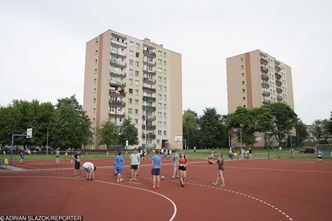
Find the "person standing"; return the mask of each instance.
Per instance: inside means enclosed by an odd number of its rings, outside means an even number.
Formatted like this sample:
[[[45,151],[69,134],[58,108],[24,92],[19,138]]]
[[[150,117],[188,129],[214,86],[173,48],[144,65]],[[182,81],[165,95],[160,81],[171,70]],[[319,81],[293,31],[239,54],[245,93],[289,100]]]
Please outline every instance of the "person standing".
[[[60,162],[60,151],[58,147],[55,153],[56,163],[57,164],[61,163]]]
[[[173,174],[172,179],[178,178],[179,176],[178,164],[179,162],[179,155],[177,154],[175,148],[173,151],[172,149],[172,153],[173,169]]]
[[[71,162],[73,163],[74,161],[74,176],[75,178],[79,178],[80,161],[80,151],[78,150],[72,157],[72,158]]]
[[[89,162],[85,162],[85,164],[84,162],[82,166],[86,171],[86,179],[91,181],[91,180],[95,179],[94,174],[94,173],[96,169],[96,167],[93,163]]]
[[[21,149],[20,152],[20,164],[22,164],[24,159],[24,149]]]
[[[223,154],[221,153],[217,160],[218,172],[217,178],[215,182],[211,184],[215,185],[219,185],[218,184],[220,180],[220,185],[221,187],[225,187],[225,183],[223,175],[224,169],[224,161]]]
[[[122,153],[120,150],[117,154],[117,156],[115,158],[115,168],[117,176],[117,181],[118,183],[123,181],[125,179],[122,179],[123,167],[123,160]]]
[[[187,162],[187,158],[183,152],[182,152],[179,157],[179,165],[180,179],[180,183],[183,188],[184,186],[184,185],[187,179],[186,174]]]
[[[160,186],[160,176],[161,162],[161,158],[159,152],[159,150],[157,150],[156,149],[155,154],[152,158],[152,170],[151,172],[153,180],[153,189],[161,187]]]
[[[140,158],[140,154],[138,153],[136,148],[132,151],[134,152],[130,155],[131,165],[131,177],[130,181],[136,181],[137,179],[138,166],[139,164]]]

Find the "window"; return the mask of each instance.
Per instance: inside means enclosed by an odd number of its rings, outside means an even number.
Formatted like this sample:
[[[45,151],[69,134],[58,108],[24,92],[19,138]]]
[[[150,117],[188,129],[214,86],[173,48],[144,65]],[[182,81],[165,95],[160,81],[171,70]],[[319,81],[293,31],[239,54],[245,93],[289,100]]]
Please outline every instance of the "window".
[[[160,94],[158,94],[158,99],[161,100],[162,99],[162,95]]]
[[[241,76],[244,77],[244,73],[242,71]]]
[[[159,83],[160,82],[162,81],[162,77],[160,75],[158,78]]]
[[[164,104],[164,109],[167,109],[167,104]]]
[[[135,104],[138,105],[139,101],[138,99],[135,99]]]
[[[246,84],[245,83],[245,81],[242,81],[242,85]]]
[[[247,99],[244,97],[242,97],[243,101],[245,101]]]
[[[139,90],[136,89],[135,91],[135,95],[139,95]]]
[[[240,58],[241,62],[243,62],[243,57]]]
[[[162,72],[162,68],[158,68],[158,72],[161,73]]]
[[[164,61],[164,65],[166,66],[166,61]]]
[[[134,61],[130,59],[129,62],[130,66],[131,64],[132,66]]]
[[[132,108],[129,108],[128,111],[129,114],[132,115]]]
[[[158,117],[162,117],[162,113],[160,112],[158,112]]]
[[[244,108],[246,108],[246,105],[243,105]]]
[[[244,69],[244,65],[241,65],[241,69],[243,70]]]
[[[139,71],[135,71],[135,76],[139,76]]]
[[[138,114],[139,112],[139,110],[137,109],[135,109],[135,114]]]
[[[164,136],[168,135],[167,134],[167,131],[164,131]]]
[[[132,103],[133,99],[131,98],[129,98],[129,104],[132,104],[133,102]]]
[[[167,95],[164,95],[164,101],[167,101]]]
[[[94,109],[93,107],[93,113],[97,112],[96,111],[95,107]]]
[[[164,57],[166,57],[166,52],[164,52]]]
[[[139,52],[136,52],[136,58],[139,58]]]
[[[158,135],[162,135],[162,131],[160,130],[158,130]]]
[[[136,67],[139,67],[139,63],[140,62],[136,61]]]
[[[135,80],[135,85],[139,85],[139,81],[137,80]]]
[[[132,76],[134,75],[134,70],[130,69],[129,71],[129,75]]]
[[[167,83],[167,79],[165,77],[164,79],[164,83]]]
[[[167,74],[167,70],[165,68],[164,70],[164,74],[166,75]]]
[[[245,89],[242,89],[242,92],[245,93]]]
[[[94,88],[94,93],[96,93],[96,88]]]
[[[162,56],[162,52],[160,51],[158,51],[158,55],[161,56]]]
[[[159,127],[162,126],[162,122],[160,121],[158,121],[158,125]]]
[[[162,60],[160,59],[158,59],[158,64],[162,64]]]
[[[167,122],[164,122],[164,127],[167,127]]]
[[[164,118],[167,118],[167,113],[164,113]]]
[[[134,55],[134,51],[132,50],[131,51],[130,49],[129,54],[131,57]]]
[[[138,43],[136,43],[136,48],[139,49],[140,48],[140,44]]]
[[[94,80],[94,84],[96,84],[96,77]]]
[[[129,94],[133,94],[133,89],[129,89]]]
[[[164,86],[164,90],[166,93],[167,89],[166,86]]]
[[[138,124],[138,119],[135,119],[135,124]]]
[[[94,98],[93,101],[93,103],[96,103],[96,98]]]

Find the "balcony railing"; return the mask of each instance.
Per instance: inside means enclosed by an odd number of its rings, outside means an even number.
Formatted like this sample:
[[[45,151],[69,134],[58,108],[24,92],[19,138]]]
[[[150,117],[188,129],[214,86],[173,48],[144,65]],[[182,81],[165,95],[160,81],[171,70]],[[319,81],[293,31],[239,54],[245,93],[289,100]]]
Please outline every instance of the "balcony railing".
[[[282,74],[276,73],[275,72],[275,76],[277,80],[281,79],[282,76],[280,75]]]
[[[156,111],[156,107],[154,106],[149,106],[143,105],[143,111],[150,111],[151,112]]]
[[[148,50],[143,50],[143,54],[146,56],[155,58],[156,57],[156,53],[154,51]]]
[[[275,66],[275,68],[276,72],[280,72],[281,70],[282,69],[278,66]]]
[[[263,88],[268,89],[270,85],[268,83],[264,82],[263,81],[262,86]]]
[[[122,57],[126,57],[126,53],[125,52],[121,50],[111,49],[111,54],[117,55]]]
[[[151,102],[155,102],[156,100],[156,98],[151,96],[147,96],[143,95],[143,101]]]
[[[109,111],[109,117],[121,117],[121,118],[125,117],[125,113],[123,112],[115,112]]]
[[[277,99],[278,101],[282,101],[283,99],[283,97],[279,95],[278,94]]]
[[[123,91],[115,91],[110,89],[109,91],[109,95],[115,97],[125,97],[126,95],[127,94]]]
[[[154,130],[156,129],[156,126],[154,125],[147,125],[146,128],[146,130]],[[145,131],[145,125],[142,125],[142,129],[144,129]]]
[[[114,66],[121,67],[123,68],[126,67],[126,63],[123,61],[114,59],[110,59],[110,64]]]
[[[268,61],[266,59],[262,58],[261,57],[260,62],[261,64],[266,65],[268,64]]]
[[[148,115],[147,117],[147,121],[152,121],[156,120],[156,116],[154,115]],[[142,119],[143,119],[144,122],[145,120],[145,116],[144,114]]]
[[[272,102],[269,100],[263,100],[263,104],[270,104]]]
[[[112,76],[124,78],[126,77],[126,73],[121,71],[116,71],[111,69],[110,74]]]
[[[109,81],[110,87],[117,87],[124,88],[126,85],[126,83],[121,81],[113,81],[111,80]]]
[[[155,139],[156,137],[156,135],[154,134],[147,134],[147,139]],[[145,135],[143,132],[142,137],[144,139],[145,139]]]
[[[153,84],[157,83],[156,82],[156,80],[144,77],[143,80],[144,83]]]
[[[284,91],[280,88],[276,88],[276,92],[279,94],[280,94]]]
[[[125,107],[125,102],[123,101],[114,100],[110,100],[109,103],[110,108],[111,106],[114,107]]]
[[[261,72],[264,73],[268,73],[268,68],[261,66]]]
[[[278,80],[277,79],[276,84],[279,88],[282,84],[282,82]]]
[[[263,73],[261,76],[261,79],[265,81],[268,81],[269,80],[269,76],[268,75]]]
[[[144,62],[144,64],[152,66],[155,66],[156,64],[156,62],[147,60],[142,61]]]
[[[154,88],[147,87],[143,86],[143,91],[146,91],[155,93],[156,91],[156,89]]]
[[[270,96],[270,92],[266,91],[265,91],[261,94],[265,97],[269,97]]]
[[[118,46],[127,47],[127,42],[125,41],[117,41],[117,40],[113,38],[112,40],[111,38],[111,43],[118,45]]]

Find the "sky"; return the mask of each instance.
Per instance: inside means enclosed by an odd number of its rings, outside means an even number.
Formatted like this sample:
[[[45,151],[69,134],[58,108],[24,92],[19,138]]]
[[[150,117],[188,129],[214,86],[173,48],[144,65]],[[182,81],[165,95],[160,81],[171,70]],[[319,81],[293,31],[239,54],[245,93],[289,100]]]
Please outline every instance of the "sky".
[[[14,99],[31,100],[36,99],[42,102],[56,103],[57,99],[76,95],[79,102],[83,104],[85,49],[86,42],[109,29],[140,39],[148,38],[166,48],[182,54],[182,76],[183,110],[191,109],[201,116],[206,108],[215,108],[221,114],[227,114],[227,95],[226,58],[239,54],[258,49],[269,54],[292,68],[295,111],[305,124],[310,124],[315,120],[329,118],[332,110],[332,70],[331,66],[332,40],[332,0],[249,0],[234,0],[230,1],[218,0],[116,0],[0,0],[0,106],[8,106]]]

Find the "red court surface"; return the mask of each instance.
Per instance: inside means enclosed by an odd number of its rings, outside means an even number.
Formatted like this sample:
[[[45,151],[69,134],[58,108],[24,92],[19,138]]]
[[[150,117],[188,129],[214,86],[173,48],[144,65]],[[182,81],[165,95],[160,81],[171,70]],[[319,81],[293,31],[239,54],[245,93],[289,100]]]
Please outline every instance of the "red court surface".
[[[17,172],[0,172],[0,215],[82,215],[85,221],[90,220],[184,220],[256,220],[299,220],[303,221],[322,220],[330,220],[332,196],[332,161],[294,160],[258,160],[225,161],[225,174],[226,188],[219,188],[210,184],[215,181],[217,173],[216,165],[210,165],[205,161],[190,161],[187,169],[188,181],[185,187],[180,187],[178,181],[173,181],[169,179],[172,173],[172,166],[170,161],[163,161],[161,172],[167,179],[162,181],[160,189],[152,189],[152,181],[150,173],[150,160],[144,161],[140,167],[138,181],[133,182],[129,181],[129,166],[125,168],[124,175],[125,181],[120,184],[116,183],[116,179],[113,174],[113,160],[100,160],[92,161],[97,164],[96,181],[85,181],[83,169],[81,171],[81,179],[74,179],[72,165],[68,162],[61,162],[60,166],[55,165],[53,161],[25,161],[21,166],[28,169]]]

